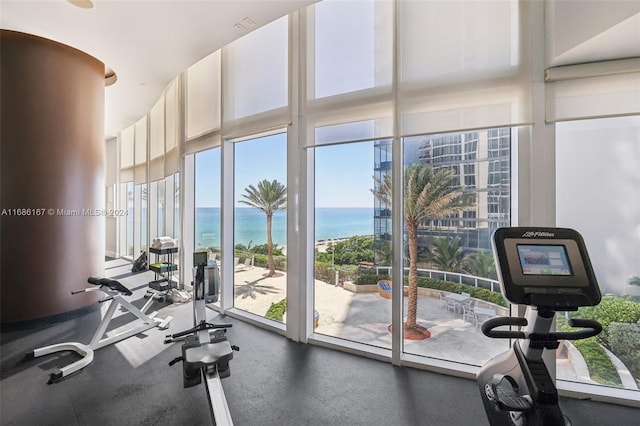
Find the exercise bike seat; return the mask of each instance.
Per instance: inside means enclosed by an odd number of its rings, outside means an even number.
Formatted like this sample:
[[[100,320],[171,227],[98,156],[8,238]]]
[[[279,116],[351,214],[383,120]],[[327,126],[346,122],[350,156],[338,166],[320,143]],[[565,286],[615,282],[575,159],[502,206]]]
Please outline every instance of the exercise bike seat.
[[[204,367],[232,359],[233,355],[233,351],[229,342],[227,340],[211,343],[207,343],[192,347],[186,348],[184,352],[184,362],[193,367]]]

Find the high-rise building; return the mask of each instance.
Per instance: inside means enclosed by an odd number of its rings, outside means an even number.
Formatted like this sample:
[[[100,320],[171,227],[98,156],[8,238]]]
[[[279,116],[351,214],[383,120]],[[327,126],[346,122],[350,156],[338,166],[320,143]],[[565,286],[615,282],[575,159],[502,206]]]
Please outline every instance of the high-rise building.
[[[449,217],[424,221],[419,230],[419,251],[424,253],[433,238],[442,237],[459,237],[461,246],[467,252],[481,251],[490,252],[488,235],[500,226],[509,226],[510,220],[511,128],[499,128],[493,129],[412,137],[404,139],[404,165],[419,163],[431,165],[435,172],[446,169],[454,172],[453,176],[456,183],[464,187],[466,192],[475,194],[475,206]],[[385,263],[385,246],[391,240],[391,208],[380,201],[375,200],[374,231],[377,253],[376,262],[381,264]],[[378,180],[382,181],[385,175],[391,173],[391,142],[386,140],[375,143],[375,159],[374,174]]]

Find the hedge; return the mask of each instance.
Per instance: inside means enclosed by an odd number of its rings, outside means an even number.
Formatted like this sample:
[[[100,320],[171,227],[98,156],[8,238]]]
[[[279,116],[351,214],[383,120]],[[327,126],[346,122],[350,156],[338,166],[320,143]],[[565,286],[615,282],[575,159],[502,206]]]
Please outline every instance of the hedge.
[[[604,350],[597,341],[595,336],[587,339],[572,341],[572,344],[576,347],[583,357],[588,368],[591,379],[600,384],[618,386],[622,385],[617,370]],[[568,326],[567,319],[563,316],[557,315],[556,320],[557,325],[556,329],[560,331],[575,331],[575,328]]]
[[[579,308],[577,312],[570,314],[571,317],[582,318],[589,318],[594,319],[602,325],[603,331],[597,337],[598,342],[610,348],[609,328],[612,323],[637,323],[640,319],[640,303],[613,296],[603,296],[599,305]]]
[[[266,312],[265,317],[271,319],[281,322],[283,322],[284,316],[285,311],[286,313],[286,299],[282,299],[282,300],[276,303],[272,303]]]
[[[610,324],[609,331],[609,343],[612,351],[622,361],[632,374],[638,384],[640,384],[640,322],[633,324],[615,322]]]
[[[425,277],[418,277],[418,287],[428,288],[456,293],[460,293],[464,292],[469,293],[471,297],[489,302],[504,307],[508,307],[508,303],[503,297],[501,293],[495,292],[485,288],[472,286],[446,281],[439,280]]]
[[[418,287],[427,288],[455,293],[460,293],[464,292],[469,293],[471,297],[489,302],[504,307],[508,307],[508,304],[501,294],[484,288],[478,287],[430,278],[424,277],[418,277]],[[392,278],[388,275],[362,274],[356,279],[355,284],[361,285],[370,284],[375,284],[380,280],[388,280]],[[408,285],[408,280],[405,276],[404,285]]]

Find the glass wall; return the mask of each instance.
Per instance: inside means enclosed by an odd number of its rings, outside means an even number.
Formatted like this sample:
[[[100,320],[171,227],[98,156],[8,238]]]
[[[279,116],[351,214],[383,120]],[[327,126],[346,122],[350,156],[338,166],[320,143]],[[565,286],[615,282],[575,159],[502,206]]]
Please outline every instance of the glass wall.
[[[600,305],[568,313],[567,317],[594,318],[603,324],[603,331],[599,336],[581,341],[563,342],[557,353],[557,374],[559,379],[636,390],[640,384],[640,116],[574,121],[556,124],[557,225],[575,229],[583,235],[603,296]],[[566,328],[566,317],[559,317],[557,327]]]
[[[221,205],[220,194],[220,147],[196,153],[195,156],[195,244],[194,251],[208,250],[210,259],[220,259],[221,249],[221,214],[220,209]]]
[[[122,185],[125,185],[127,215],[126,228],[126,256],[134,256],[134,212],[135,208],[134,199],[134,186],[133,182],[128,182]]]
[[[285,133],[272,135],[233,143],[235,161],[234,172],[235,187],[234,194],[234,306],[247,312],[281,322],[285,322],[286,292],[286,245],[287,167],[286,155],[287,139]]]
[[[507,349],[509,342],[486,338],[479,329],[481,323],[492,317],[509,315],[508,306],[501,296],[496,276],[490,241],[491,233],[498,227],[510,225],[510,128],[493,129],[409,137],[403,139],[404,157],[404,174],[403,181],[404,259],[406,293],[404,308],[404,352],[480,366],[494,356]],[[383,179],[383,192],[390,187],[390,180]]]
[[[164,179],[157,182],[157,194],[156,199],[157,203],[156,214],[156,224],[155,233],[157,236],[161,236],[165,235],[165,229],[164,225],[165,221],[165,190],[166,188]]]
[[[541,42],[544,12],[536,2],[506,1],[449,2],[351,1],[326,0],[249,33],[199,62],[173,81],[165,92],[164,126],[158,125],[150,140],[165,131],[165,149],[150,147],[147,162],[164,163],[164,195],[161,182],[155,183],[157,222],[147,224],[179,239],[182,231],[187,246],[219,253],[221,233],[233,235],[233,245],[226,237],[226,265],[234,271],[222,271],[223,286],[231,297],[220,308],[256,320],[278,329],[297,341],[317,340],[351,348],[356,345],[399,362],[414,362],[428,366],[435,358],[464,364],[450,367],[469,372],[506,347],[508,343],[483,337],[478,326],[490,316],[507,315],[507,308],[499,292],[490,247],[491,231],[510,224],[517,207],[526,222],[541,209],[552,218],[553,192],[524,180],[520,186],[521,206],[511,204],[516,187],[511,162],[517,129],[524,129],[521,170],[539,171],[541,163],[558,176],[557,225],[572,226],[576,218],[591,237],[606,291],[618,298],[637,298],[637,238],[637,197],[628,194],[640,185],[637,174],[637,138],[628,146],[599,132],[591,132],[592,144],[568,124],[558,124],[556,169],[543,157],[548,127],[532,115],[532,106],[552,112],[531,95],[534,72],[543,69],[536,44]],[[130,213],[126,227],[126,252],[132,257],[146,241],[142,196],[145,177],[155,182],[157,169],[137,160],[148,155],[136,143],[145,140],[143,129],[137,125],[134,138],[132,128],[122,131],[121,181]],[[418,194],[428,181],[453,195],[447,202],[418,205]],[[599,163],[565,174],[577,155],[607,151]],[[620,345],[609,341],[598,343],[635,369]],[[287,269],[286,244],[296,244],[296,265]],[[161,124],[162,104],[158,103],[149,122]],[[315,333],[299,325],[313,317]],[[595,176],[604,189],[595,193]],[[590,126],[610,128],[614,121]],[[390,324],[405,324],[401,330],[391,329]],[[594,208],[594,194],[603,201]],[[625,227],[625,234],[611,224]]]
[[[374,239],[374,154],[377,141],[362,142],[316,147],[314,151],[315,162],[315,257],[314,306],[315,333],[322,334],[385,348],[391,348],[391,336],[388,330],[391,319],[391,301],[380,297],[377,290],[377,281],[386,277],[376,275]]]

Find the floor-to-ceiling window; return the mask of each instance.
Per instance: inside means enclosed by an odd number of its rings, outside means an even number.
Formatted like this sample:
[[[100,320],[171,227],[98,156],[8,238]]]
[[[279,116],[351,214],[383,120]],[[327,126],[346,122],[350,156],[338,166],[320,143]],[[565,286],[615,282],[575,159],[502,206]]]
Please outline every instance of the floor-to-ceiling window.
[[[123,194],[125,194],[126,200],[126,212],[127,210],[125,227],[126,231],[125,237],[126,245],[125,256],[134,256],[134,186],[133,182],[127,182],[122,184],[123,188]]]
[[[235,152],[234,179],[235,183],[234,198],[234,307],[254,314],[281,322],[285,322],[286,304],[286,241],[287,171],[286,152],[287,140],[285,132],[273,135],[234,143],[233,148]]]
[[[156,228],[155,228],[157,236],[162,236],[166,235],[165,228],[166,194],[166,184],[165,180],[161,180],[157,182],[156,209]]]
[[[315,332],[356,342],[388,348],[392,347],[388,327],[391,321],[391,307],[389,299],[380,297],[376,283],[386,277],[376,274],[374,238],[374,156],[376,140],[317,147],[314,151],[315,161],[315,255],[314,314]]]
[[[480,325],[491,317],[508,315],[508,305],[503,299],[498,285],[491,248],[490,236],[496,228],[510,225],[511,149],[511,128],[494,129],[416,136],[404,138],[403,203],[404,255],[405,278],[407,290],[404,315],[405,327],[404,351],[408,353],[449,360],[479,366],[508,347],[508,342],[486,338],[480,331]]]
[[[221,253],[220,190],[220,147],[196,153],[195,158],[195,246],[194,251],[208,251],[210,259],[220,259]]]
[[[450,368],[471,372],[508,343],[483,337],[478,326],[491,316],[508,314],[498,289],[490,248],[490,233],[499,226],[509,226],[519,206],[512,203],[516,186],[511,161],[516,133],[543,133],[530,108],[543,108],[532,96],[532,44],[539,42],[531,29],[541,15],[535,2],[396,2],[324,0],[306,9],[303,13],[284,18],[249,33],[182,75],[176,118],[185,113],[184,133],[175,144],[190,162],[180,187],[175,167],[165,182],[165,204],[173,194],[164,228],[173,223],[173,237],[180,238],[180,215],[185,213],[185,240],[195,249],[207,248],[216,253],[215,238],[227,251],[222,272],[224,284],[234,295],[222,309],[233,307],[261,318],[255,319],[288,333],[306,318],[313,318],[315,335],[293,332],[291,338],[318,340],[351,348],[351,342],[401,363],[431,364],[434,358],[461,363]],[[412,218],[411,193],[422,180],[438,178],[449,191],[459,191],[462,205],[442,208]],[[217,219],[210,198],[211,163],[222,181]],[[287,268],[287,238],[296,245],[296,264]],[[268,209],[261,198],[269,191],[281,200]],[[308,297],[286,297],[293,286],[304,287]],[[531,197],[523,181],[524,198],[546,200],[544,195]],[[133,235],[142,233],[142,217],[136,225]],[[180,210],[181,189],[188,207]],[[285,190],[290,211],[283,210]],[[145,181],[126,177],[140,187]],[[391,323],[408,326],[393,330]],[[274,132],[287,128],[288,135]]]
[[[597,337],[571,342],[563,342],[557,354],[557,376],[560,380],[594,384],[637,390],[640,385],[640,116],[573,121],[556,124],[556,181],[557,225],[575,229],[583,235],[603,297],[601,303],[595,307],[585,307],[558,317],[558,328],[566,328],[566,317],[595,318],[603,325],[603,332]]]

